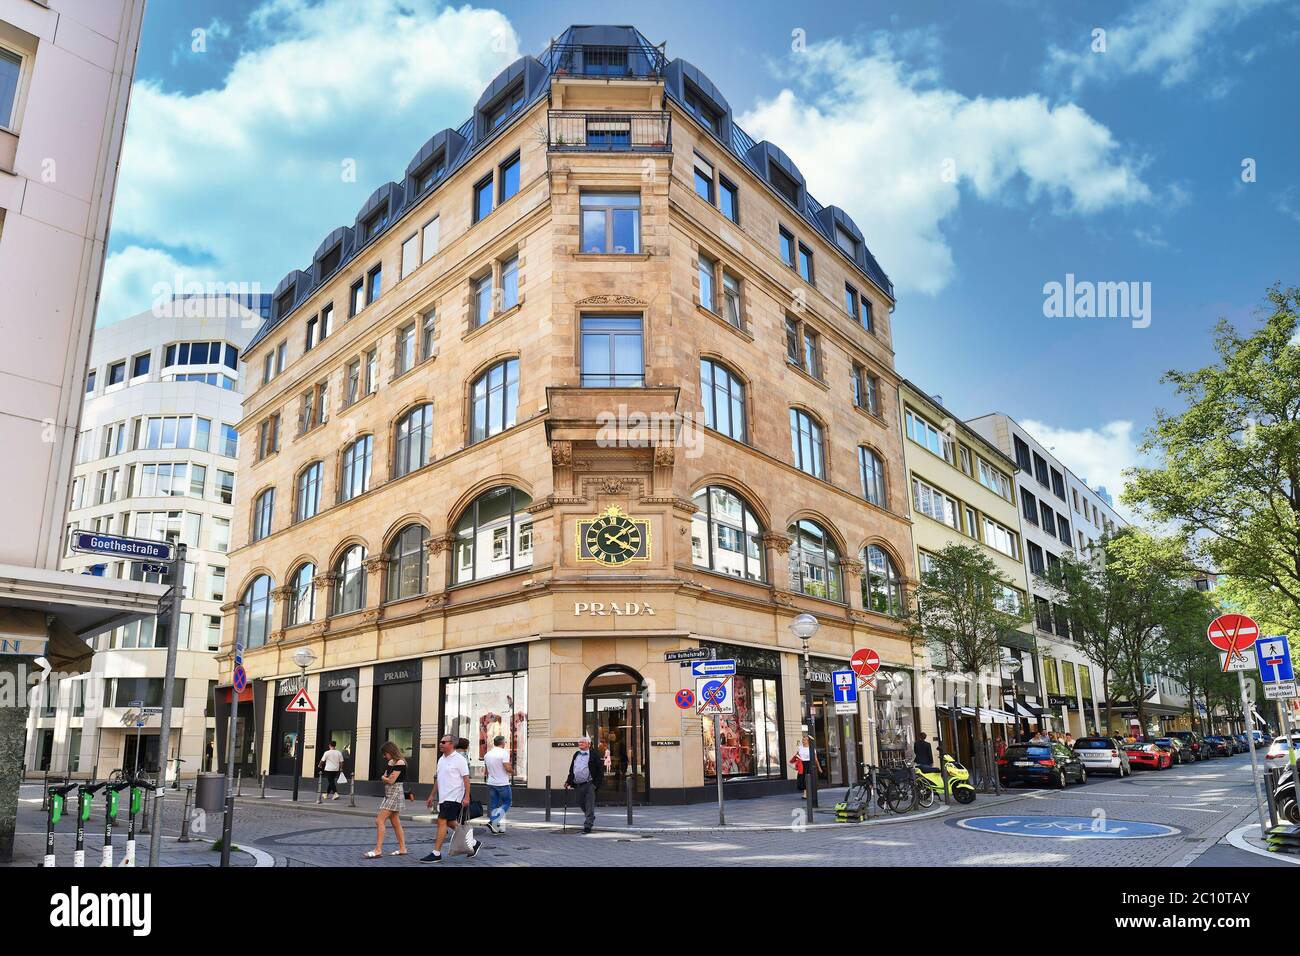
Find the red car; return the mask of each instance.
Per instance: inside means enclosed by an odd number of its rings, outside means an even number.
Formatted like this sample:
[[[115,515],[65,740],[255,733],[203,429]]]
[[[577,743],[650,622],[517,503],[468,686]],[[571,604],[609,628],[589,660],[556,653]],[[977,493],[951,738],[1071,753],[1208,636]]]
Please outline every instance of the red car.
[[[1172,755],[1167,751],[1160,748],[1154,744],[1137,743],[1126,745],[1125,750],[1133,767],[1143,767],[1158,770],[1166,769],[1172,765]]]

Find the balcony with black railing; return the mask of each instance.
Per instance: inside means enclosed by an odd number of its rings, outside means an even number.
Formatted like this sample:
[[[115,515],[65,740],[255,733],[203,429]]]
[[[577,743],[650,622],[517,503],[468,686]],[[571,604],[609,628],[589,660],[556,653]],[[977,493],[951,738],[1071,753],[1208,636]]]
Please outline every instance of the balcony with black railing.
[[[552,75],[567,75],[595,79],[651,79],[661,77],[667,64],[664,54],[657,48],[648,44],[636,43],[613,45],[555,43],[549,46],[540,59]]]
[[[551,151],[609,152],[663,152],[671,149],[671,114],[667,111],[622,112],[604,111],[575,111],[551,110],[548,114],[548,146]]]

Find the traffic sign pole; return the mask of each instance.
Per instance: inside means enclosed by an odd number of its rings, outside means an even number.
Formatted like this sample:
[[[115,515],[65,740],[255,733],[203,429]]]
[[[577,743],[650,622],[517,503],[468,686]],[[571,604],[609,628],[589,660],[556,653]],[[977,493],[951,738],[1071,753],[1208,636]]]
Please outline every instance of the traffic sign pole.
[[[235,740],[239,699],[239,693],[234,690],[233,681],[230,690],[230,709],[228,717],[226,771],[225,778],[225,811],[223,815],[221,860],[220,867],[230,867],[230,851],[233,827],[234,803],[234,780]],[[243,645],[236,642],[234,646],[235,655],[234,660],[236,666],[242,666]]]
[[[720,826],[726,826],[721,743],[721,728],[720,715],[714,715],[713,719],[714,725],[715,751],[715,775],[717,786],[717,793],[719,822]]]
[[[155,794],[150,837],[149,866],[157,866],[162,839],[163,812],[167,756],[169,751],[172,714],[172,701],[174,690],[182,602],[184,589],[183,575],[187,545],[183,542],[178,542],[171,565],[171,612],[169,621],[159,744],[159,779]],[[139,773],[138,762],[135,773]]]
[[[1260,783],[1258,763],[1252,736],[1251,745],[1249,749],[1252,768],[1252,777],[1256,798],[1262,837],[1266,839],[1268,832],[1268,826],[1263,795]],[[1247,698],[1246,682],[1243,672],[1238,671],[1239,685],[1243,718],[1249,720],[1249,704]]]

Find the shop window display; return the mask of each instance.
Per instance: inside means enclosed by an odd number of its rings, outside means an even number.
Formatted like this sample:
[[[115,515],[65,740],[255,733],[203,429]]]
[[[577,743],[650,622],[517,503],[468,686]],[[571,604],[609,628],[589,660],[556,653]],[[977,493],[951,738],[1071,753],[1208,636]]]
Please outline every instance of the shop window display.
[[[704,770],[706,777],[716,776],[714,733],[718,727],[721,733],[722,772],[724,777],[751,776],[783,776],[780,752],[777,683],[774,679],[752,678],[741,675],[734,679],[735,711],[733,715],[703,718],[704,748]]]
[[[471,780],[481,781],[485,778],[484,755],[493,746],[492,741],[497,734],[504,736],[516,779],[525,780],[527,771],[527,698],[525,673],[466,679],[448,679],[445,686],[445,732],[470,741],[469,760]]]

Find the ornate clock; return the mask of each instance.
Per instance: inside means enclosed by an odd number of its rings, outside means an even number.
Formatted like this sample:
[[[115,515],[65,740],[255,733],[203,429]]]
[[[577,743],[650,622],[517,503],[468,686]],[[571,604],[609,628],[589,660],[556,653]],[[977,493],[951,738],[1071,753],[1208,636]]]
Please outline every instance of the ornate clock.
[[[619,567],[633,561],[644,561],[650,559],[650,531],[648,521],[630,517],[616,506],[612,506],[595,518],[579,520],[577,527],[577,560],[595,562],[608,567]]]

